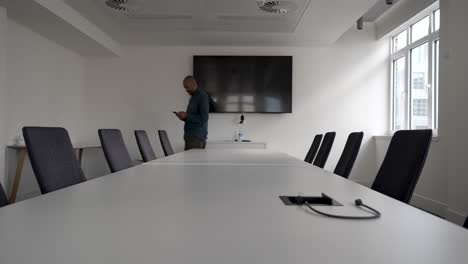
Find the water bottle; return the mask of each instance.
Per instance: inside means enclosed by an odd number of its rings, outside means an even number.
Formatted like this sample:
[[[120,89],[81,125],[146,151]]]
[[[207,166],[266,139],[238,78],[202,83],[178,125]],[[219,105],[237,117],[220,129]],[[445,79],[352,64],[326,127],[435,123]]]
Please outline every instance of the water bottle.
[[[244,140],[244,135],[241,123],[238,128],[238,141],[241,142]]]

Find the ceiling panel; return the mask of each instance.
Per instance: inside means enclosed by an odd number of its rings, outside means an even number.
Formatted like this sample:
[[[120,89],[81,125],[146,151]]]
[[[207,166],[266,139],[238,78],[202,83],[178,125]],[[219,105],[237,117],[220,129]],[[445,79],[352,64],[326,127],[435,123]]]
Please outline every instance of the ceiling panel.
[[[118,4],[123,0],[92,0],[94,8],[99,10],[103,13],[118,19],[120,24],[134,30],[149,31],[159,31],[163,32],[174,31],[204,31],[249,32],[293,32],[311,0],[287,0],[297,7],[294,11],[286,14],[273,14],[260,10],[259,5],[263,4],[263,1],[249,0],[197,0],[193,1],[179,0],[174,1],[160,0],[126,0],[126,3]],[[87,4],[85,0],[71,1],[77,9]],[[125,8],[125,10],[117,9],[113,8],[105,3],[111,1],[113,1],[112,5],[118,8]]]
[[[300,45],[329,44],[334,42],[377,2],[377,0],[290,0],[298,7],[294,12],[278,14],[267,13],[258,8],[262,1],[252,0],[130,0],[122,6],[129,10],[123,11],[113,9],[106,5],[106,0],[64,0],[71,6],[116,39],[126,44],[197,45],[260,45]]]

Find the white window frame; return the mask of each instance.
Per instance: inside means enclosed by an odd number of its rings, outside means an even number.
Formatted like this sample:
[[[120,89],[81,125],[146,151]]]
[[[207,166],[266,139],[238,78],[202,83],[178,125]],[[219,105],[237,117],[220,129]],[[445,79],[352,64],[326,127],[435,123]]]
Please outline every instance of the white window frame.
[[[412,129],[412,122],[411,118],[413,109],[412,102],[411,75],[411,51],[416,48],[426,43],[429,45],[429,69],[428,84],[430,105],[429,103],[429,117],[431,120],[431,127],[434,131],[434,135],[437,135],[438,123],[438,81],[435,75],[437,65],[435,65],[435,44],[439,39],[439,30],[435,30],[435,12],[439,9],[439,5],[436,4],[422,12],[406,23],[391,35],[390,40],[390,119],[390,131],[392,135],[395,131],[395,111],[394,106],[395,102],[394,93],[394,62],[398,59],[405,57],[405,88],[407,95],[405,99],[407,108],[405,119],[406,120],[405,129]],[[411,35],[412,26],[427,17],[429,15],[429,34],[426,36],[412,43]],[[394,51],[394,38],[406,30],[407,37],[407,46],[395,52]],[[432,107],[436,107],[433,112]]]

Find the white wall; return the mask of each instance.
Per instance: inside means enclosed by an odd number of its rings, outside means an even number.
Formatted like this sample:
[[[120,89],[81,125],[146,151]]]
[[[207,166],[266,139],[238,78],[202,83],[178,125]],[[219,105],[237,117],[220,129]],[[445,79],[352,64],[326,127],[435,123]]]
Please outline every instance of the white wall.
[[[0,6],[0,142],[2,142],[0,145],[0,175],[4,175],[5,171],[4,163],[5,157],[6,129],[7,116],[6,113],[6,98],[7,94],[6,77],[6,50],[7,22],[8,24],[6,9]],[[3,176],[0,176],[0,183],[5,187]]]
[[[13,144],[14,138],[21,135],[21,127],[26,126],[61,126],[67,128],[74,143],[86,143],[91,141],[97,143],[97,130],[86,119],[85,65],[85,60],[79,55],[47,39],[25,27],[9,19],[7,19],[6,37],[1,39],[6,40],[6,110],[6,136],[3,143]],[[84,169],[87,177],[93,178],[108,173],[107,166],[100,151],[95,150],[84,153]],[[18,196],[19,200],[39,194],[39,190],[31,169],[29,161],[25,161],[25,169],[21,182]],[[10,189],[15,171],[16,157],[15,151],[9,150],[6,156],[6,180],[8,189]]]
[[[9,19],[7,42],[7,75],[8,97],[8,134],[11,140],[15,135],[20,135],[22,127],[26,125],[51,126],[58,125],[65,126],[76,133],[71,135],[75,141],[80,139],[79,133],[83,126],[82,110],[84,106],[84,58],[63,48],[32,32],[28,29],[14,22]]]
[[[293,47],[154,47],[127,47],[122,58],[89,60],[86,67],[87,84],[88,100],[93,100],[95,104],[104,103],[119,113],[119,118],[131,118],[131,109],[135,111],[136,127],[127,127],[146,129],[152,134],[153,144],[159,156],[163,155],[156,136],[156,129],[167,129],[177,151],[182,149],[183,124],[175,118],[171,111],[184,109],[188,100],[181,83],[184,76],[192,72],[192,56],[198,54],[223,55],[293,55],[293,114],[246,114],[246,133],[249,139],[268,142],[269,148],[284,151],[299,158],[304,158],[314,135],[328,131],[337,131],[337,138],[328,163],[327,169],[334,169],[348,134],[353,131],[364,131],[366,135],[361,152],[351,178],[358,181],[367,182],[376,174],[375,146],[369,137],[387,132],[388,118],[388,57],[389,49],[387,40],[375,41],[375,30],[370,24],[365,31],[358,31],[352,28],[334,45],[330,46],[305,48]],[[239,115],[229,114],[211,114],[209,124],[209,140],[231,139]],[[127,130],[128,142],[135,146],[132,131]],[[108,94],[121,95],[116,100],[118,106],[113,106],[114,97],[107,98]],[[106,120],[110,126],[115,124],[114,120]],[[94,118],[101,119],[98,114],[93,114]]]
[[[468,23],[468,1],[464,0],[442,0],[440,4],[441,9],[440,52],[441,56],[440,63],[440,93],[439,97],[440,111],[440,134],[448,164],[447,176],[448,182],[448,202],[449,208],[448,217],[459,224],[468,213],[468,197],[467,193],[468,189],[468,141],[467,134],[468,124],[467,120],[468,108],[467,104],[468,98],[468,91],[467,87],[468,81],[467,67],[468,57],[468,36],[466,33],[466,26]]]

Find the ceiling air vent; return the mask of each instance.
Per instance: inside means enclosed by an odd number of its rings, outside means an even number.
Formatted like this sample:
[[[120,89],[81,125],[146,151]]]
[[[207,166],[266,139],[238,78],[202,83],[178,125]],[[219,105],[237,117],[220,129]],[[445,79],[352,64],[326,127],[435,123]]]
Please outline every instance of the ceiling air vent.
[[[297,4],[291,1],[257,1],[259,7],[262,11],[270,13],[289,13],[293,12],[297,10]]]
[[[108,0],[104,3],[106,3],[106,5],[114,9],[116,9],[120,11],[127,11],[127,9],[126,5],[128,2],[128,0]]]

